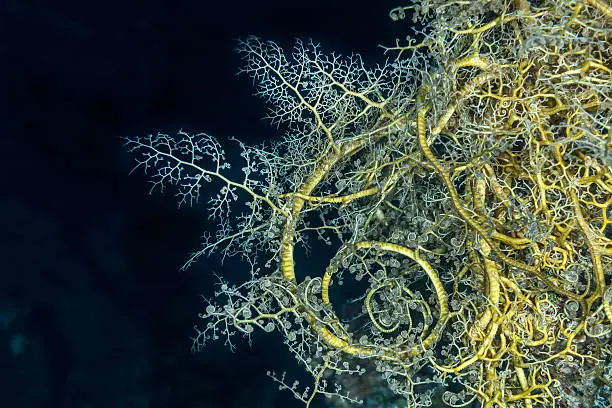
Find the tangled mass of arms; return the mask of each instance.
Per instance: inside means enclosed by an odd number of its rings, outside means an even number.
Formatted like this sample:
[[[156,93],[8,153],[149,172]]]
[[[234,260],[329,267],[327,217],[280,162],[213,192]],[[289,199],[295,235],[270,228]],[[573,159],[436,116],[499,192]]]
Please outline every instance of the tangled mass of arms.
[[[154,186],[176,183],[182,202],[196,199],[202,182],[222,183],[219,194],[208,201],[212,215],[220,220],[218,233],[206,236],[203,246],[190,260],[212,252],[243,257],[252,267],[249,281],[237,285],[220,278],[219,291],[208,302],[193,346],[199,350],[210,340],[220,338],[233,348],[233,333],[249,337],[255,328],[281,332],[289,349],[314,380],[307,388],[285,382],[285,375],[268,374],[308,406],[318,394],[359,403],[357,392],[343,386],[342,377],[377,375],[410,407],[428,406],[438,399],[449,406],[522,407],[606,406],[612,384],[612,137],[609,132],[612,107],[612,7],[604,0],[456,0],[424,0],[415,5],[396,8],[389,13],[398,24],[411,18],[421,24],[414,36],[383,49],[389,57],[387,64],[368,70],[359,56],[325,55],[316,44],[298,42],[289,54],[275,44],[251,37],[237,46],[245,61],[244,71],[258,84],[258,93],[271,104],[270,121],[285,126],[286,136],[267,146],[239,145],[245,165],[242,176],[233,179],[220,144],[207,134],[154,135],[127,140],[141,167],[155,169]],[[295,261],[297,252],[315,240],[337,251],[321,271]],[[246,203],[239,217],[228,217],[239,203]]]

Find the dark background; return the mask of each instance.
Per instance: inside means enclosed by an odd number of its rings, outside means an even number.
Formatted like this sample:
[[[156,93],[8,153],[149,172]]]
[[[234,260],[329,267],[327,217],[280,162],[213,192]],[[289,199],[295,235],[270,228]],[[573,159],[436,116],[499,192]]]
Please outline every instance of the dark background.
[[[233,51],[236,39],[252,34],[276,41],[288,50],[294,38],[311,38],[321,43],[324,51],[345,54],[360,52],[369,63],[384,60],[377,44],[389,44],[408,33],[408,23],[393,23],[387,12],[398,4],[392,0],[370,1],[172,1],[54,1],[4,0],[0,2],[0,187],[0,277],[0,370],[3,407],[296,407],[301,405],[264,375],[267,370],[293,370],[296,364],[276,335],[257,335],[252,349],[243,343],[235,354],[218,343],[197,354],[190,353],[192,331],[202,304],[199,295],[213,295],[213,271],[238,282],[248,278],[247,267],[219,263],[216,258],[202,259],[188,272],[178,272],[191,250],[198,249],[200,234],[211,227],[204,207],[178,209],[171,193],[147,195],[146,178],[138,171],[129,176],[133,158],[123,149],[120,137],[142,135],[153,132],[204,131],[224,141],[229,135],[253,144],[278,136],[279,132],[260,119],[267,112],[265,102],[251,95],[253,89],[247,76],[235,76],[241,60]]]

